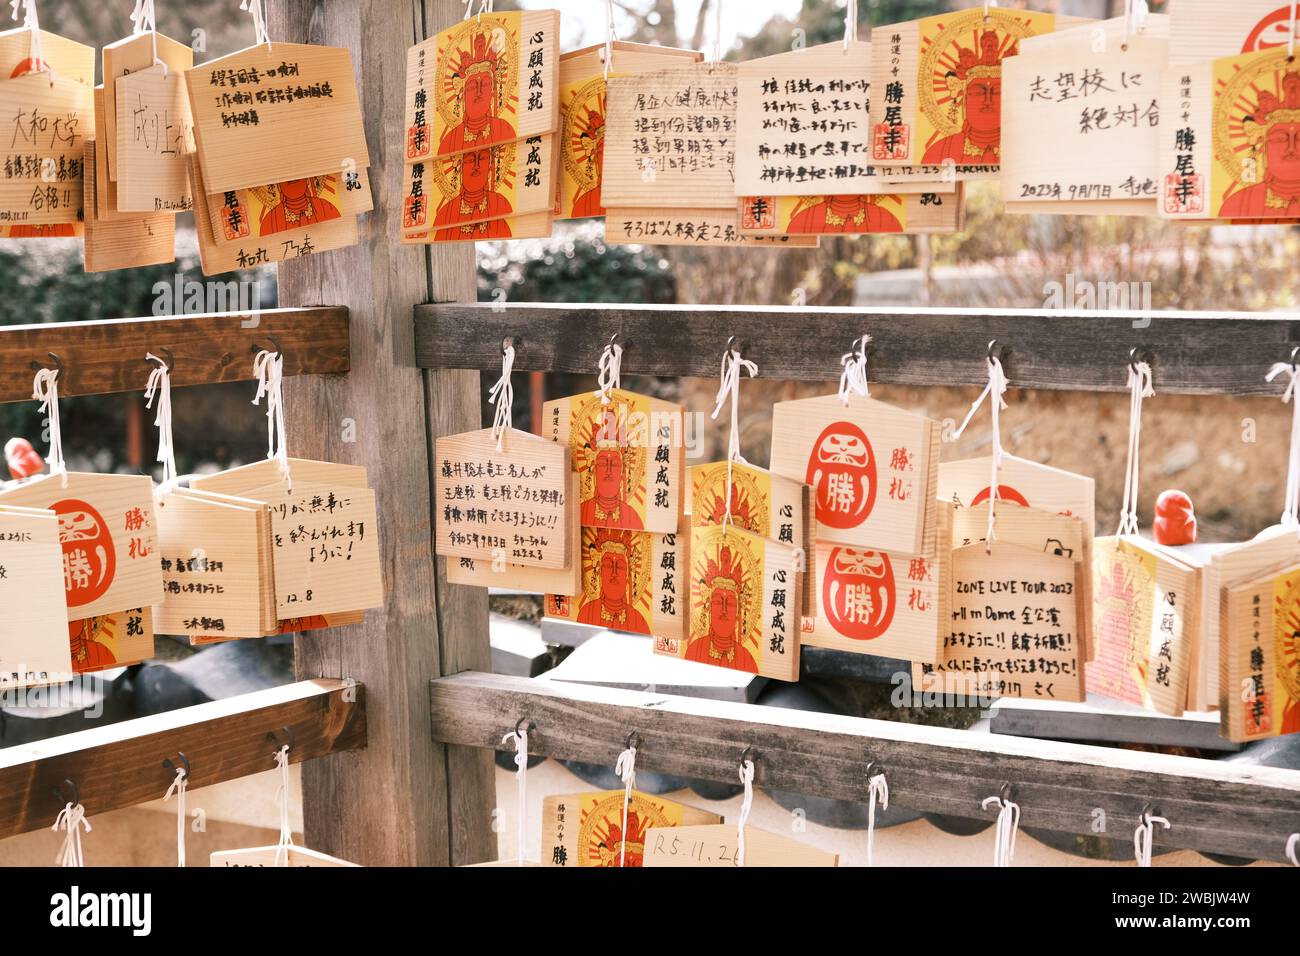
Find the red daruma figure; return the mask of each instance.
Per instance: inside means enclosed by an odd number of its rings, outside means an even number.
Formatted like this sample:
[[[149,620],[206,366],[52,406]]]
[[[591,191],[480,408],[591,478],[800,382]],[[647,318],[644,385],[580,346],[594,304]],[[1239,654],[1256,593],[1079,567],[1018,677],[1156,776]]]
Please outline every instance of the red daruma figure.
[[[884,553],[847,548],[834,548],[829,555],[822,585],[822,611],[836,632],[850,639],[866,641],[881,637],[891,624],[896,604],[894,577],[890,560]]]
[[[1161,493],[1156,500],[1153,531],[1156,541],[1163,545],[1182,545],[1196,543],[1198,534],[1197,524],[1190,496],[1180,491],[1171,489]]]
[[[26,438],[15,437],[8,440],[4,448],[5,459],[11,476],[16,479],[30,477],[39,473],[44,469],[44,461]]]
[[[875,457],[865,433],[855,424],[842,421],[826,426],[814,445],[807,468],[805,483],[814,488],[817,521],[833,528],[844,529],[858,526],[871,514],[876,495],[877,477]]]
[[[598,577],[599,589],[597,596],[586,601],[579,611],[578,622],[637,633],[650,634],[650,629],[645,619],[634,606],[639,589],[635,584],[640,578],[640,563],[643,557],[636,546],[637,536],[631,532],[600,529],[591,548],[594,553],[592,572]]]

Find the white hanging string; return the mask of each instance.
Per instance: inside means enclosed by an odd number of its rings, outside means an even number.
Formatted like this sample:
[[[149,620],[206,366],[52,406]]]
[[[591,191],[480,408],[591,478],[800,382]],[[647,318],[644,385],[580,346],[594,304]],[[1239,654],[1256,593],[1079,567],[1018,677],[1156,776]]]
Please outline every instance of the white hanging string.
[[[282,745],[276,752],[275,759],[276,765],[280,772],[280,786],[277,793],[280,819],[280,831],[275,860],[275,867],[285,867],[289,866],[290,854],[294,846],[290,821],[289,806],[290,773],[289,768],[289,745]]]
[[[865,335],[854,343],[853,350],[841,357],[842,372],[839,387],[839,397],[842,404],[847,408],[851,393],[869,398],[868,373],[868,347],[871,341],[870,335]]]
[[[497,451],[502,451],[504,435],[512,426],[513,387],[511,381],[511,376],[515,352],[512,340],[507,340],[503,350],[502,375],[489,391],[489,402],[495,405],[495,413],[493,425],[493,436],[496,440]]]
[[[996,0],[985,0],[983,7],[983,13],[986,23],[989,18],[991,8],[998,6]]]
[[[266,21],[265,0],[241,0],[240,11],[251,12],[254,21],[255,41],[255,46],[265,44],[269,53],[273,48],[267,30]]]
[[[474,15],[474,6],[476,2],[480,5],[477,14],[480,23],[483,13],[493,13],[493,0],[465,0],[466,4],[466,10],[465,19],[467,20]]]
[[[1004,396],[1008,386],[1007,378],[999,358],[992,354],[993,343],[990,343],[989,354],[986,361],[989,379],[985,389],[972,404],[963,422],[953,435],[954,440],[960,437],[978,409],[990,396],[991,436],[989,512],[986,534],[986,552],[990,551],[995,538],[995,515],[996,503],[999,499],[999,473],[1004,452],[1000,437],[1000,411],[1007,408]]]
[[[1154,396],[1151,367],[1147,362],[1129,362],[1128,371],[1128,384],[1131,391],[1128,454],[1125,476],[1123,501],[1117,535],[1131,534],[1135,535],[1139,533],[1138,515],[1141,416],[1143,399]]]
[[[722,0],[713,0],[715,17],[714,30],[714,48],[712,60],[719,63],[722,59],[722,18],[721,14]]]
[[[611,404],[610,391],[621,388],[621,360],[623,353],[623,348],[612,340],[605,347],[600,358],[598,368],[598,389],[592,394],[600,396],[602,405]]]
[[[185,769],[179,766],[176,770],[176,775],[164,798],[164,802],[169,801],[174,794],[177,798],[177,845],[178,867],[186,867],[186,803],[185,798],[187,782]]]
[[[624,783],[624,794],[622,808],[622,818],[619,861],[619,867],[625,867],[626,848],[628,837],[628,815],[630,803],[635,782],[635,771],[636,749],[630,742],[628,747],[620,753],[615,766],[615,772]]]
[[[1015,840],[1020,816],[1020,809],[1018,804],[1000,795],[984,798],[981,805],[985,810],[995,804],[1000,807],[996,822],[994,856],[994,867],[1008,867],[1014,855]]]
[[[852,43],[857,42],[857,0],[847,0],[846,7],[844,36],[843,41],[843,47],[847,51]]]
[[[1288,35],[1288,62],[1294,58],[1295,48],[1295,38],[1297,22],[1297,13],[1300,8],[1300,2],[1297,0],[1292,0],[1290,18],[1290,27]]]
[[[513,738],[516,749],[515,757],[517,790],[517,818],[518,822],[517,841],[518,845],[516,864],[523,867],[525,861],[527,798],[526,778],[528,759],[527,738],[528,734],[526,726],[522,729],[517,728],[503,736],[502,743],[508,742]]]
[[[84,858],[81,842],[82,829],[87,833],[92,832],[92,827],[86,818],[84,806],[79,803],[75,804],[68,802],[58,815],[51,829],[56,832],[63,828],[66,832],[64,842],[56,858],[56,865],[67,867],[85,867]]]
[[[1125,6],[1123,42],[1122,49],[1126,49],[1131,35],[1142,33],[1145,27],[1146,20],[1149,10],[1145,0],[1126,0]]]
[[[162,466],[162,481],[155,491],[156,495],[160,496],[170,491],[177,480],[173,440],[170,371],[165,360],[147,352],[146,360],[159,363],[150,373],[144,394],[147,408],[153,409],[154,398],[159,401],[154,423],[159,433],[157,460]]]
[[[254,362],[254,370],[258,385],[253,404],[257,405],[265,395],[267,402],[268,438],[268,459],[278,459],[281,477],[291,488],[291,476],[287,448],[287,441],[282,392],[283,358],[279,353],[262,350],[257,353]]]
[[[36,65],[39,72],[45,72],[49,74],[51,86],[54,82],[54,72],[51,66],[45,61],[38,14],[35,0],[10,0],[12,19],[18,22],[20,6],[23,12],[22,27],[31,31],[29,57]]]
[[[168,65],[158,57],[158,37],[156,23],[154,0],[136,0],[130,19],[133,25],[132,34],[137,36],[149,31],[152,37],[152,54],[153,64],[162,66],[164,80],[168,74]]]
[[[867,863],[869,867],[874,865],[874,829],[876,807],[878,803],[882,811],[888,811],[889,796],[888,785],[884,772],[878,772],[870,775],[868,782],[868,816],[867,839]]]
[[[1297,857],[1297,847],[1300,846],[1300,832],[1290,834],[1286,846],[1286,855],[1294,866],[1300,867],[1300,858]]]
[[[1300,522],[1298,515],[1300,508],[1300,395],[1297,395],[1297,382],[1300,378],[1300,367],[1289,363],[1275,363],[1265,377],[1270,382],[1279,375],[1285,374],[1289,375],[1289,380],[1282,397],[1283,403],[1292,403],[1292,416],[1288,460],[1285,500],[1281,521],[1284,526],[1296,527]]]
[[[58,388],[57,382],[59,369],[41,368],[34,374],[33,399],[40,402],[39,411],[45,415],[49,434],[49,448],[47,459],[49,475],[62,475],[62,484],[65,488],[68,482],[67,466],[64,458],[60,424]]]
[[[1154,825],[1158,823],[1165,829],[1170,829],[1171,825],[1170,821],[1160,816],[1153,816],[1150,810],[1144,810],[1134,834],[1135,857],[1139,867],[1150,867],[1152,860],[1153,838]]]
[[[738,817],[737,854],[737,865],[743,868],[746,864],[745,828],[752,808],[753,798],[753,782],[755,771],[755,767],[752,759],[744,758],[741,763],[739,769],[739,777],[744,789],[742,803]]]
[[[724,532],[731,519],[731,510],[733,463],[749,464],[740,454],[740,438],[738,420],[738,395],[741,372],[745,370],[751,378],[757,375],[758,368],[755,363],[742,358],[740,352],[729,345],[722,358],[720,373],[720,385],[716,398],[716,403],[711,417],[716,420],[725,401],[730,397],[730,429],[728,441],[726,503],[722,524]]]
[[[614,46],[618,39],[615,27],[614,16],[614,5],[613,0],[606,0],[606,36],[603,61],[604,79],[608,81],[612,67],[614,52]]]

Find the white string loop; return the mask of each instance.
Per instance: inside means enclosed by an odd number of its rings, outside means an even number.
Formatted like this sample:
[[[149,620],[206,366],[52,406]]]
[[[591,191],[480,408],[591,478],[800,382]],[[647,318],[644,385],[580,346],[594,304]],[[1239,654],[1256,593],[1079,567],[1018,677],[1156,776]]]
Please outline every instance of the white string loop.
[[[1128,371],[1128,383],[1130,390],[1130,412],[1128,453],[1125,477],[1123,501],[1117,535],[1135,535],[1139,533],[1138,514],[1141,417],[1143,400],[1154,395],[1151,367],[1147,362],[1129,362]]]
[[[528,732],[527,727],[522,720],[515,730],[503,735],[502,742],[504,743],[514,740],[516,751],[514,760],[516,766],[518,835],[517,865],[523,866],[525,860],[527,797],[526,779],[528,762],[528,748],[527,744]]]
[[[1297,857],[1297,849],[1300,844],[1300,832],[1290,834],[1286,846],[1286,855],[1294,866],[1300,867],[1300,858]]]
[[[58,381],[59,369],[41,368],[35,373],[32,398],[40,403],[39,410],[45,415],[49,436],[49,448],[47,459],[50,475],[61,475],[63,488],[68,484],[67,467],[63,452],[59,411]]]
[[[1130,37],[1134,34],[1140,34],[1144,31],[1149,9],[1145,0],[1126,0],[1125,6],[1123,44],[1122,49],[1126,50]]]
[[[1292,0],[1290,18],[1290,27],[1288,35],[1288,59],[1294,58],[1295,48],[1295,38],[1297,22],[1297,14],[1300,3],[1296,0]]]
[[[267,31],[266,20],[265,0],[241,0],[240,11],[251,12],[254,21],[255,41],[255,46],[265,44],[269,53],[273,48]]]
[[[983,7],[983,13],[986,23],[989,18],[991,8],[998,6],[997,0],[985,0]]]
[[[1300,367],[1289,363],[1275,363],[1264,378],[1269,382],[1281,374],[1289,374],[1289,380],[1282,397],[1283,403],[1292,403],[1292,416],[1288,456],[1287,477],[1284,508],[1281,518],[1281,525],[1295,527],[1300,524],[1298,513],[1300,509],[1300,398],[1297,394],[1297,383],[1300,379]]]
[[[38,13],[35,0],[10,0],[12,19],[18,22],[20,6],[23,12],[22,27],[31,31],[29,58],[36,66],[36,72],[47,72],[50,79],[50,86],[54,85],[55,74],[51,65],[45,61]]]
[[[729,345],[723,355],[720,372],[720,386],[716,396],[716,403],[711,417],[716,420],[725,401],[730,397],[730,428],[728,441],[726,503],[722,526],[725,531],[731,520],[731,511],[733,463],[749,464],[740,454],[740,432],[738,422],[738,397],[741,372],[747,372],[751,378],[756,376],[758,371],[756,364],[741,357],[741,353]]]
[[[841,357],[842,372],[839,387],[839,397],[842,404],[847,408],[851,393],[869,398],[868,371],[869,358],[868,347],[872,340],[870,335],[865,335],[855,342],[852,350]]]
[[[612,67],[614,52],[614,46],[618,39],[614,21],[614,5],[613,0],[606,0],[606,35],[603,61],[604,79],[608,81]]]
[[[477,13],[479,23],[481,23],[481,17],[485,12],[490,14],[494,12],[493,7],[493,0],[465,0],[466,4],[466,10],[465,19],[467,20],[474,16],[474,6],[477,1],[479,5]]]
[[[623,353],[623,348],[612,340],[605,347],[600,358],[598,368],[598,389],[592,394],[600,396],[602,405],[607,405],[611,403],[610,392],[621,388],[621,360]]]
[[[67,867],[84,867],[85,863],[81,840],[82,831],[88,833],[92,831],[92,827],[86,818],[84,806],[79,803],[75,804],[68,802],[58,815],[51,829],[56,832],[63,828],[66,832],[64,842],[55,860],[56,865]]]
[[[176,775],[165,795],[164,802],[169,801],[174,794],[177,798],[177,867],[186,867],[186,799],[187,776],[184,767],[177,767]]]
[[[737,865],[743,868],[746,864],[745,828],[752,808],[753,798],[753,782],[755,771],[754,761],[746,757],[741,763],[739,769],[739,777],[744,789],[744,793],[737,823]]]
[[[843,42],[844,51],[847,51],[852,43],[857,42],[857,0],[847,0],[845,18],[845,26]]]
[[[626,849],[628,838],[628,812],[635,782],[635,774],[636,746],[630,745],[620,753],[615,766],[615,772],[624,783],[624,794],[622,808],[622,822],[619,857],[619,867],[625,867]]]
[[[152,40],[152,56],[153,64],[162,66],[163,70],[162,77],[166,79],[168,72],[167,64],[158,57],[158,35],[157,31],[154,0],[136,0],[130,19],[133,25],[132,30],[132,36],[141,35],[147,32],[151,34]]]
[[[1160,824],[1165,830],[1170,829],[1171,825],[1170,821],[1162,817],[1153,815],[1150,810],[1144,810],[1134,834],[1135,857],[1138,867],[1151,867],[1152,859],[1154,824]]]
[[[986,797],[981,804],[982,808],[987,809],[994,804],[999,806],[995,832],[994,867],[1008,867],[1014,855],[1015,842],[1020,816],[1020,808],[1018,804],[1000,795]]]
[[[989,379],[985,388],[972,404],[965,418],[953,435],[954,440],[960,437],[980,406],[990,397],[991,435],[989,510],[986,538],[986,552],[990,552],[995,538],[996,503],[999,499],[999,473],[1004,453],[1000,435],[1000,411],[1008,407],[1004,398],[1008,383],[1002,364],[992,350],[995,343],[991,343],[986,361]]]
[[[154,423],[159,432],[158,449],[156,460],[162,465],[162,481],[155,491],[155,495],[160,496],[170,491],[177,481],[172,423],[170,370],[165,360],[151,353],[146,353],[146,360],[158,363],[150,373],[144,393],[147,408],[152,409],[155,397],[159,401]]]
[[[294,847],[289,809],[290,771],[289,747],[286,743],[275,752],[275,764],[280,773],[280,786],[277,793],[280,821],[280,830],[274,866],[286,868],[289,864],[291,851]]]
[[[711,0],[714,4],[714,44],[712,61],[716,63],[722,61],[722,17],[721,12],[722,0]]]
[[[503,349],[502,375],[489,391],[489,402],[495,405],[495,413],[493,425],[493,436],[496,440],[496,447],[498,452],[502,450],[505,433],[512,427],[513,387],[511,381],[511,376],[515,354],[515,350],[512,341],[508,340]]]
[[[874,865],[874,829],[876,807],[878,803],[882,811],[888,811],[889,793],[887,780],[883,771],[877,771],[869,776],[868,783],[868,816],[867,839],[867,863],[869,867]]]
[[[287,449],[287,440],[282,391],[283,367],[283,357],[280,353],[263,350],[257,353],[254,362],[254,370],[258,385],[253,404],[259,404],[264,395],[267,399],[268,441],[267,459],[278,459],[281,478],[291,487],[291,475]]]

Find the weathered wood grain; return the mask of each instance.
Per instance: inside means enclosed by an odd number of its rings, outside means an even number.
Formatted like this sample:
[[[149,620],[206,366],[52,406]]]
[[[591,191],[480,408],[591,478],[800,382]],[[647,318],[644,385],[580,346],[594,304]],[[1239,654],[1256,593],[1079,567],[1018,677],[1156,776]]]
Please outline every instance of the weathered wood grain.
[[[986,385],[986,349],[996,339],[1012,387],[1124,392],[1131,348],[1151,351],[1155,385],[1159,392],[1244,394],[1280,392],[1281,386],[1263,381],[1272,363],[1287,361],[1300,339],[1300,315],[1283,313],[1130,312],[1027,310],[588,305],[486,303],[423,305],[416,309],[416,356],[425,368],[491,368],[498,364],[502,338],[516,338],[516,370],[590,373],[613,332],[624,347],[622,370],[626,374],[715,377],[728,337],[734,335],[763,378],[830,382],[840,377],[840,359],[863,333],[873,336],[869,375],[871,382],[914,385]]]
[[[184,386],[253,380],[254,347],[275,349],[270,339],[275,338],[283,351],[285,376],[345,373],[350,369],[349,315],[346,306],[269,309],[246,313],[235,312],[6,326],[0,326],[0,402],[31,401],[34,362],[53,367],[49,352],[58,356],[64,365],[58,381],[60,398],[82,395],[142,391],[153,364],[145,360],[147,351],[162,356],[167,348],[173,355],[172,386]]]
[[[522,718],[530,719],[529,751],[535,755],[613,765],[630,730],[638,732],[637,768],[733,782],[744,750],[752,747],[758,787],[866,802],[868,761],[878,761],[888,777],[891,804],[936,813],[992,819],[979,803],[1008,783],[1022,812],[1021,826],[1094,836],[1097,808],[1104,810],[1108,835],[1127,840],[1147,804],[1173,825],[1155,833],[1156,845],[1203,850],[1255,859],[1284,860],[1285,838],[1300,826],[1300,771],[859,718],[468,672],[431,682],[432,733],[442,741],[491,749],[502,748],[501,737]]]
[[[77,732],[0,750],[0,838],[49,827],[72,794],[64,781],[71,781],[89,817],[163,797],[174,776],[162,763],[183,753],[189,762],[189,786],[202,787],[275,768],[276,743],[267,734],[274,734],[281,744],[289,742],[285,728],[292,734],[289,759],[295,763],[366,746],[365,687],[337,680],[315,680],[296,683]]]

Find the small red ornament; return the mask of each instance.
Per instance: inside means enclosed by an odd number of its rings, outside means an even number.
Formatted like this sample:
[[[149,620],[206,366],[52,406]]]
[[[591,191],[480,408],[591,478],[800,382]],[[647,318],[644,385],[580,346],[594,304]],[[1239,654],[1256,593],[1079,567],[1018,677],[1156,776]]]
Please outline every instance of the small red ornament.
[[[27,439],[16,437],[10,439],[5,445],[4,449],[5,459],[11,476],[16,479],[29,477],[42,471],[46,464]]]
[[[1180,545],[1196,543],[1198,534],[1197,525],[1191,498],[1182,491],[1170,489],[1163,492],[1158,496],[1155,506],[1154,536],[1157,542],[1164,545]]]

